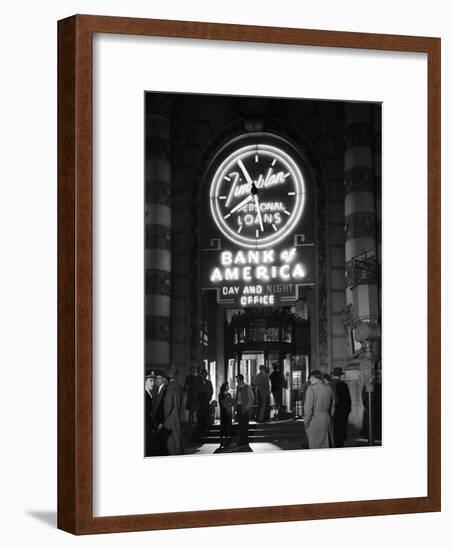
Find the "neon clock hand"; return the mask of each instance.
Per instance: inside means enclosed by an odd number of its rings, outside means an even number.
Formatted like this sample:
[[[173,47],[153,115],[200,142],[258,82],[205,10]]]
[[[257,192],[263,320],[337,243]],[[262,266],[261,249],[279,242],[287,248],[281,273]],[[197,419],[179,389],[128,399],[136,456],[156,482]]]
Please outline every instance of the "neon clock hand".
[[[241,159],[238,160],[238,165],[239,165],[243,173],[248,184],[252,186],[253,182]]]
[[[256,211],[257,209],[258,218],[260,226],[262,232],[264,232],[264,230],[262,218],[262,214],[261,214],[259,202],[257,194],[254,194],[254,200]]]
[[[238,210],[249,202],[253,199],[253,195],[250,195],[242,201],[233,208],[230,210],[229,214],[231,214]]]

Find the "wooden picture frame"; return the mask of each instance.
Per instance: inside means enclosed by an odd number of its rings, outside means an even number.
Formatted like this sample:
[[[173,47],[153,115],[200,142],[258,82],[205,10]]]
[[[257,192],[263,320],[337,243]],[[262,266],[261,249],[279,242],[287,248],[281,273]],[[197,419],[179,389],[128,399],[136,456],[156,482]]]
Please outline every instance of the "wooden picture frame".
[[[305,520],[439,511],[441,501],[440,434],[441,426],[440,401],[440,39],[434,38],[220,24],[80,15],[58,21],[58,359],[58,527],[73,534],[84,534]],[[103,33],[299,45],[425,53],[428,58],[428,497],[311,504],[105,517],[93,517],[93,394],[93,324],[92,253],[93,204],[92,195],[93,114],[92,93],[93,68],[92,43],[94,33]]]

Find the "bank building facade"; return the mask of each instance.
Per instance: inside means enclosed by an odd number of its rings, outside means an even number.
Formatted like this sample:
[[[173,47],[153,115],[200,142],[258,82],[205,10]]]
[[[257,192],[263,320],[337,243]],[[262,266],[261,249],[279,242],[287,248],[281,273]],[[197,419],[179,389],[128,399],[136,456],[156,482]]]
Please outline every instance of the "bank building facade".
[[[339,374],[349,387],[352,403],[349,425],[358,431],[364,429],[370,413],[374,415],[375,393],[381,390],[381,105],[355,102],[160,93],[147,93],[145,97],[146,124],[145,211],[145,300],[146,374],[175,364],[182,385],[192,365],[205,369],[214,387],[214,398],[225,380],[233,391],[238,373],[251,385],[262,364],[269,373],[275,361],[285,376],[284,409],[288,419],[302,416],[303,390],[310,370]],[[373,417],[372,436],[381,439],[381,423]]]

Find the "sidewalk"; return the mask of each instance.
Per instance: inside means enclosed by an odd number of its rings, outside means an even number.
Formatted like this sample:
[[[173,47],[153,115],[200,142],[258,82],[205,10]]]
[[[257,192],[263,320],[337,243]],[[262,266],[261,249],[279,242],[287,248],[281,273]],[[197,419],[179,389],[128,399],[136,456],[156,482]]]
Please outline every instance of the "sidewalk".
[[[196,433],[196,427],[186,424],[182,425],[186,454],[210,454],[244,452],[273,452],[283,450],[308,450],[308,444],[303,419],[274,421],[262,423],[250,422],[249,429],[249,446],[237,446],[238,430],[238,425],[233,423],[233,444],[226,447],[220,446],[220,427],[218,421],[210,427],[206,434],[199,437]],[[345,447],[368,447],[368,441],[358,433],[349,433]],[[382,445],[377,440],[376,445]]]

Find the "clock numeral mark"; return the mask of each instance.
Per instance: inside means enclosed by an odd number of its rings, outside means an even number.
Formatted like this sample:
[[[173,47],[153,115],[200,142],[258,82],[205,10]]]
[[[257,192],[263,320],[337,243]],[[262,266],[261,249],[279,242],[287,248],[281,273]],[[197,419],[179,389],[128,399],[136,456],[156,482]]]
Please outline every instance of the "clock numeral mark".
[[[225,219],[229,218],[231,215],[231,213],[229,213],[225,215],[224,218]]]
[[[274,158],[271,164],[271,166],[274,166],[276,164],[277,160],[278,159]]]
[[[290,177],[290,172],[286,172],[288,173],[284,174],[284,179],[286,179],[289,175]]]
[[[259,238],[259,231],[260,230],[256,229],[256,238]]]
[[[258,163],[259,161],[259,157],[257,153],[255,156],[255,162]]]
[[[229,176],[224,176],[224,179],[227,181],[231,181],[231,178],[227,177]]]
[[[284,213],[289,216],[291,215],[291,212],[290,212],[286,210],[284,210]]]
[[[275,230],[273,231],[277,231],[278,229],[276,225],[274,224],[272,224],[272,228]]]
[[[243,228],[243,225],[244,224],[240,225],[237,232],[240,233],[241,233],[241,232]]]
[[[294,192],[288,192],[288,195],[293,196],[297,193]]]
[[[219,198],[218,196],[219,200],[224,200],[228,197],[226,196],[219,196]]]

